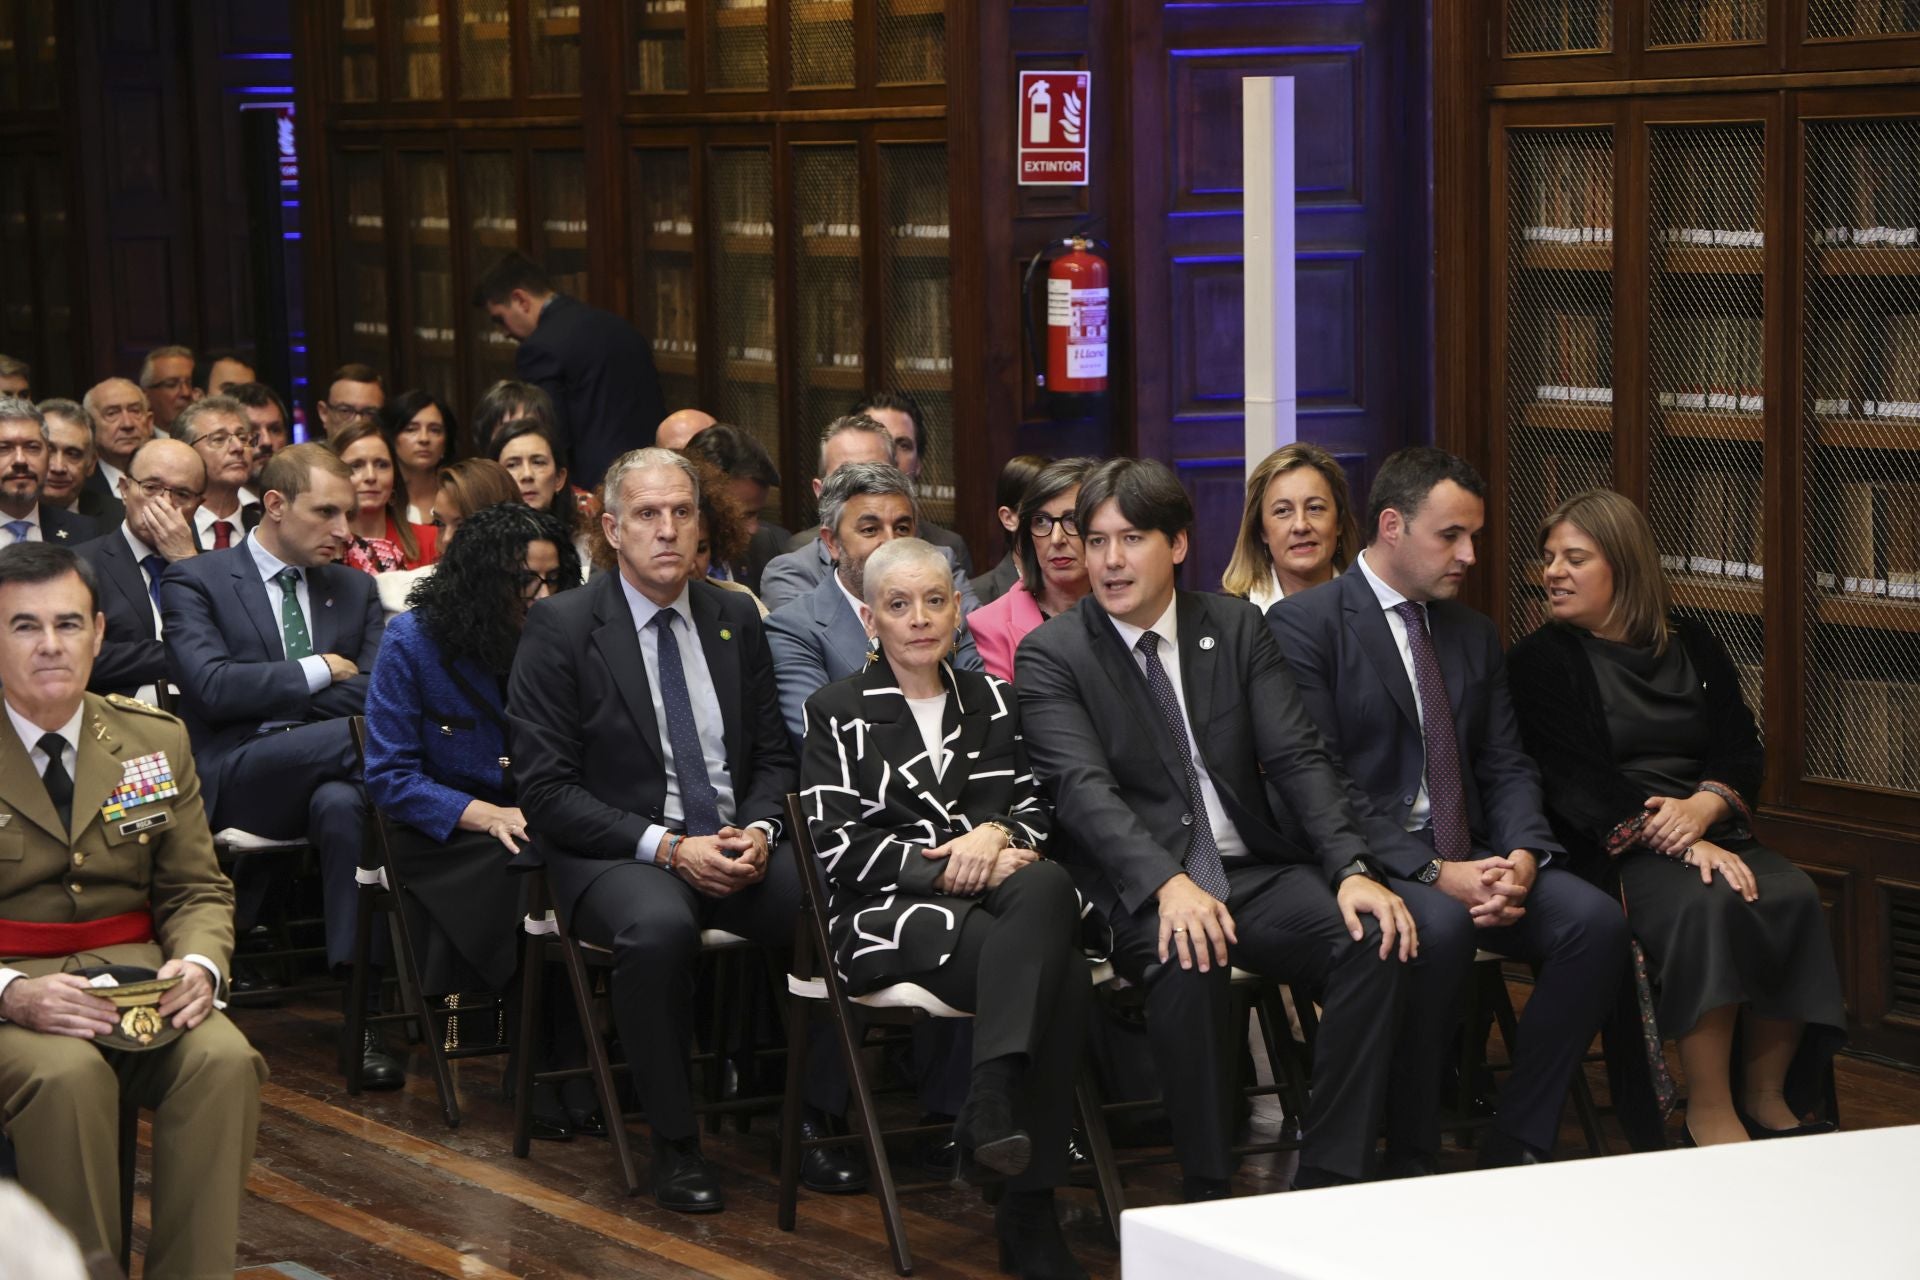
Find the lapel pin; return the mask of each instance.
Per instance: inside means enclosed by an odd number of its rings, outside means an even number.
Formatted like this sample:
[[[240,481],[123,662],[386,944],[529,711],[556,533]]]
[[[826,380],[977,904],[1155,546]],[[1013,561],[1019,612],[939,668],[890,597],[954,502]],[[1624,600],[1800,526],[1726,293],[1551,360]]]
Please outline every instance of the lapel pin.
[[[58,539],[66,540],[69,536],[69,531],[64,528],[56,531],[55,536]]]
[[[1203,636],[1199,641],[1199,647],[1204,651],[1211,651],[1215,646],[1215,639],[1210,636]]]
[[[731,629],[723,628],[719,631],[719,635],[722,640],[731,640],[732,636]]]

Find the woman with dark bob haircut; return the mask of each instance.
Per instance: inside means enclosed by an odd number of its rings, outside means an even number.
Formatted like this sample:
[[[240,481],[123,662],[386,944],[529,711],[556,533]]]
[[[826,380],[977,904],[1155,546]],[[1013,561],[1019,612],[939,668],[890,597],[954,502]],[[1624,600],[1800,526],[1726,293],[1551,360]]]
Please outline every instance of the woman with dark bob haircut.
[[[468,514],[431,575],[412,588],[409,611],[390,619],[370,679],[366,702],[365,783],[370,799],[391,822],[394,858],[411,895],[424,911],[423,985],[429,994],[504,990],[513,975],[519,887],[507,876],[507,863],[527,838],[526,821],[516,802],[507,742],[504,692],[526,614],[538,601],[582,580],[571,541],[555,517],[514,501]]]
[[[1652,1133],[1675,1102],[1661,1050],[1661,1037],[1677,1038],[1687,1091],[1686,1130],[1690,1143],[1708,1145],[1831,1130],[1831,1123],[1803,1124],[1803,1116],[1846,1031],[1840,983],[1817,889],[1805,873],[1753,837],[1752,818],[1763,776],[1764,750],[1729,653],[1712,629],[1672,610],[1654,536],[1640,508],[1611,489],[1589,489],[1561,503],[1539,526],[1542,578],[1552,620],[1514,647],[1508,659],[1512,698],[1528,751],[1541,766],[1549,816],[1578,873],[1621,896],[1635,940],[1643,1055],[1608,1043],[1617,1097],[1651,1094],[1660,1115],[1640,1117],[1635,1129]]]

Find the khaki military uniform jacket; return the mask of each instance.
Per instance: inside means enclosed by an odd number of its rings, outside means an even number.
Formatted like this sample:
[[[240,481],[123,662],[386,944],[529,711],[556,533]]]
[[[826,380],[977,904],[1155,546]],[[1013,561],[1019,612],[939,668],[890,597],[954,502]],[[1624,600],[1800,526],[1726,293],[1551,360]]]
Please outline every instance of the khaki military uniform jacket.
[[[0,724],[0,919],[40,923],[62,923],[102,919],[152,906],[155,942],[109,946],[80,957],[27,959],[0,954],[0,966],[35,976],[88,964],[121,963],[157,968],[168,959],[200,955],[228,973],[233,943],[234,898],[231,883],[218,867],[186,729],[179,719],[129,699],[86,694],[75,767],[72,836],[63,831],[54,805],[12,725]],[[111,816],[102,812],[127,776],[127,766],[159,753],[169,767],[176,795],[133,805]]]

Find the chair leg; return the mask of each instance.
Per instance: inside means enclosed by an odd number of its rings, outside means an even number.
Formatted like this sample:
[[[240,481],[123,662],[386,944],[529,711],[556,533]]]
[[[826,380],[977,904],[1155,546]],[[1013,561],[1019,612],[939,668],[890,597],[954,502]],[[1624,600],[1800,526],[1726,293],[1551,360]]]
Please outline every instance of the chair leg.
[[[516,1157],[525,1158],[529,1155],[535,1048],[540,1043],[543,1012],[543,989],[548,966],[545,943],[522,933],[521,938],[522,952],[519,1024],[514,1059],[514,1127],[513,1152]]]
[[[1118,1225],[1119,1217],[1126,1207],[1122,1178],[1114,1156],[1103,1103],[1090,1068],[1084,1062],[1076,1080],[1076,1101],[1083,1131],[1086,1135],[1096,1179],[1096,1188],[1110,1240],[1117,1246],[1119,1238]]]
[[[1576,1066],[1571,1091],[1573,1103],[1582,1128],[1589,1155],[1595,1157],[1602,1157],[1609,1153],[1599,1125],[1597,1108],[1585,1074],[1585,1067],[1583,1063]]]
[[[860,1050],[860,1040],[864,1038],[838,1003],[830,998],[829,1003],[849,1081],[876,1193],[879,1197],[896,1271],[903,1276],[911,1274],[912,1264],[896,1188],[881,1136],[880,1124]],[[804,1045],[790,1044],[789,1053],[804,1060]]]
[[[604,1039],[595,1033],[591,991],[584,963],[571,939],[563,936],[562,950],[596,1090],[620,1167],[628,1195],[637,1195],[641,1184],[623,1111],[612,1074]]]
[[[392,947],[397,963],[399,994],[403,1006],[420,1027],[445,1122],[449,1129],[457,1129],[462,1121],[457,1093],[444,1047],[444,1018],[438,1025],[420,982],[410,931],[406,923],[403,906],[396,895],[390,895],[388,917]]]
[[[790,1232],[795,1229],[800,1158],[799,1131],[802,1096],[803,1054],[795,1050],[794,1046],[804,1043],[811,1021],[810,1001],[790,993],[787,997],[787,1036],[789,1048],[785,1077],[784,1101],[780,1118],[779,1154],[780,1163],[777,1225],[781,1230]]]
[[[711,976],[713,1002],[710,1012],[706,1068],[703,1074],[703,1092],[709,1108],[705,1117],[705,1129],[708,1135],[717,1135],[721,1132],[723,1116],[715,1108],[722,1098],[725,1054],[729,1030],[727,1019],[730,1004],[728,984],[732,969],[731,956],[726,950],[712,953],[713,966]]]
[[[1281,1133],[1298,1136],[1303,1127],[1307,1100],[1301,1082],[1306,1078],[1298,1058],[1298,1047],[1292,1035],[1277,988],[1266,988],[1257,997],[1255,1014],[1285,1113]]]
[[[362,885],[357,897],[356,936],[344,1030],[343,1058],[349,1096],[358,1096],[362,1091],[362,1071],[366,997],[371,958],[373,919],[378,910],[378,892]]]
[[[122,1231],[118,1260],[122,1273],[130,1274],[131,1243],[138,1139],[138,1104],[123,1097],[120,1106],[119,1144],[120,1197],[120,1223]]]

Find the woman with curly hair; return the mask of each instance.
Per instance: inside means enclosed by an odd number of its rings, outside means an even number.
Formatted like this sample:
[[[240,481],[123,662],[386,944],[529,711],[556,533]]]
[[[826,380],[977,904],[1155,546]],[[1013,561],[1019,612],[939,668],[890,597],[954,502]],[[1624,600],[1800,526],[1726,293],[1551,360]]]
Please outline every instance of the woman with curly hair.
[[[348,520],[349,538],[341,556],[342,562],[372,575],[432,563],[437,549],[432,528],[423,526],[424,534],[406,521],[396,498],[396,469],[392,449],[378,421],[361,418],[329,439],[327,444],[350,468],[357,507]]]
[[[571,541],[554,516],[512,502],[468,514],[432,574],[414,586],[410,611],[389,621],[366,697],[365,783],[370,799],[392,823],[393,852],[407,886],[426,915],[423,985],[431,994],[504,989],[513,973],[519,890],[507,875],[507,863],[527,837],[525,818],[517,807],[507,741],[504,691],[526,614],[537,601],[580,583],[580,571]]]
[[[441,468],[436,475],[437,487],[428,512],[430,525],[437,535],[439,551],[442,555],[466,516],[495,504],[520,502],[520,493],[511,475],[497,463],[487,458],[468,458]],[[418,568],[377,573],[376,583],[383,608],[389,617],[407,610],[413,587],[433,573],[436,565],[424,565]]]

